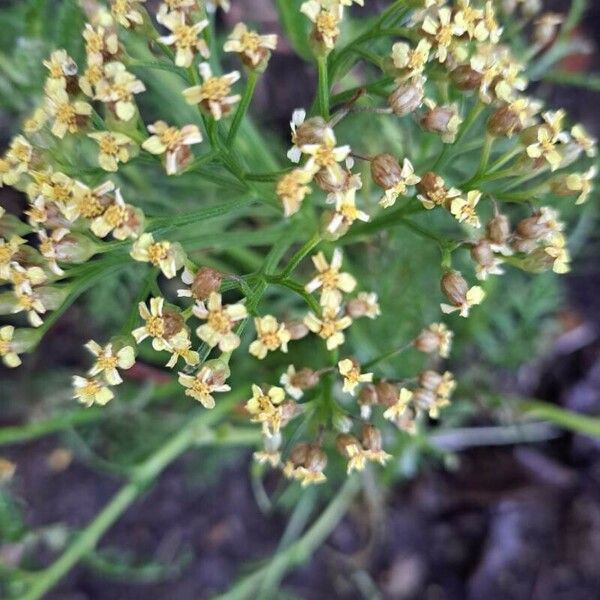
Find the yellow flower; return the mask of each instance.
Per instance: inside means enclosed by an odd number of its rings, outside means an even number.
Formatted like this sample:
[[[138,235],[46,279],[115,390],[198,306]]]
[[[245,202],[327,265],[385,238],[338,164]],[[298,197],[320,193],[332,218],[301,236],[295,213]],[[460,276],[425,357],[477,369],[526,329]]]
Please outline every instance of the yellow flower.
[[[597,153],[596,140],[590,136],[581,124],[577,124],[571,128],[571,135],[573,139],[586,154],[587,156],[591,158],[595,157]]]
[[[257,333],[257,339],[250,344],[249,353],[260,360],[264,359],[268,352],[272,352],[280,348],[282,352],[287,353],[287,345],[291,337],[289,331],[286,329],[284,324],[279,324],[277,320],[271,315],[265,315],[267,316],[255,318],[254,320]]]
[[[383,414],[384,418],[391,421],[395,421],[403,416],[412,401],[413,393],[406,388],[402,387],[399,392],[399,395],[395,403],[385,410]]]
[[[125,28],[143,24],[144,20],[142,9],[139,5],[147,0],[111,0],[111,12],[116,21]]]
[[[133,245],[130,254],[135,261],[148,262],[154,266],[159,267],[164,275],[169,279],[174,277],[179,269],[183,267],[185,256],[183,249],[179,243],[172,243],[166,240],[156,242],[151,233],[143,233]]]
[[[169,339],[172,355],[166,365],[169,368],[173,368],[177,363],[180,357],[182,358],[188,366],[196,366],[200,361],[199,353],[191,349],[192,342],[186,329],[183,329]]]
[[[212,292],[209,297],[207,303],[201,302],[197,302],[193,309],[193,313],[197,318],[208,321],[206,323],[198,327],[196,331],[197,336],[212,347],[218,346],[222,352],[231,352],[239,346],[240,342],[239,336],[232,330],[236,322],[243,319],[247,316],[247,311],[245,306],[240,303],[230,305],[222,306],[222,298],[220,293]]]
[[[46,308],[39,295],[35,290],[28,291],[24,290],[19,291],[15,291],[15,305],[12,310],[13,314],[17,314],[21,312],[26,312],[29,323],[34,327],[40,327],[43,323],[40,315],[46,313]]]
[[[385,189],[384,194],[378,204],[384,208],[388,208],[394,205],[398,197],[405,195],[408,187],[419,183],[421,177],[415,175],[413,165],[409,160],[405,158],[397,181],[392,187]]]
[[[427,328],[423,329],[419,335],[414,340],[413,345],[420,351],[426,353],[438,352],[440,358],[448,358],[450,352],[453,335],[453,332],[449,330],[445,324],[441,323],[432,323]]]
[[[268,59],[270,55],[270,51],[275,49],[277,44],[277,35],[273,34],[264,35],[260,35],[254,31],[248,30],[247,26],[243,23],[238,23],[234,28],[224,46],[224,52],[234,52],[240,54],[242,61],[247,65],[251,67],[256,67]]]
[[[7,241],[0,237],[0,280],[9,280],[11,272],[11,263],[16,255],[19,251],[20,246],[27,244],[26,240],[18,236],[14,235]]]
[[[122,240],[130,238],[136,238],[143,229],[143,214],[140,209],[137,209],[125,203],[118,188],[115,192],[115,199],[113,203],[108,206],[100,216],[94,218],[90,226],[91,231],[97,236],[101,238],[105,237],[111,232],[115,239]]]
[[[337,310],[328,307],[323,310],[322,318],[318,317],[312,312],[307,315],[304,320],[304,324],[314,333],[326,341],[326,346],[328,350],[333,350],[344,343],[345,339],[343,330],[349,327],[352,323],[352,319],[348,316],[339,316]]]
[[[298,212],[306,195],[311,192],[311,188],[307,185],[312,179],[312,174],[308,171],[297,168],[282,176],[277,182],[276,193],[283,205],[284,211],[284,215],[288,217]]]
[[[205,408],[210,409],[214,408],[215,402],[212,394],[215,392],[225,392],[231,389],[229,385],[223,383],[208,366],[203,366],[194,377],[183,373],[179,373],[179,383],[186,388],[185,394],[199,401]]]
[[[553,271],[559,274],[563,274],[570,271],[570,255],[567,247],[565,237],[560,233],[555,233],[550,239],[548,245],[544,247],[544,252],[553,259],[552,267]]]
[[[441,7],[437,12],[436,18],[429,14],[425,17],[422,26],[422,30],[431,37],[430,38],[435,46],[437,59],[442,63],[445,62],[448,56],[449,49],[455,40],[455,36],[459,35],[460,27],[452,22],[452,13],[449,7]]]
[[[312,260],[318,273],[305,287],[305,291],[310,294],[321,288],[320,304],[323,306],[329,306],[337,309],[341,303],[342,299],[342,292],[347,293],[351,293],[355,288],[357,283],[354,277],[348,273],[340,272],[342,264],[342,251],[337,247],[333,253],[330,265],[326,260],[322,251],[312,257]]]
[[[92,378],[86,378],[78,376],[73,376],[74,398],[78,399],[80,403],[84,404],[85,406],[90,407],[95,404],[102,406],[106,405],[114,396],[113,392],[106,386],[101,383],[98,379]]]
[[[97,83],[95,98],[96,99],[108,104],[113,108],[116,115],[121,121],[128,121],[132,119],[136,112],[136,106],[134,100],[134,95],[145,91],[145,85],[132,74],[126,70],[125,64],[117,61],[108,63],[104,67],[104,77]]]
[[[21,135],[17,135],[11,141],[8,149],[3,159],[0,159],[0,187],[2,187],[2,183],[13,186],[18,182],[22,175],[28,173],[33,155],[33,148],[26,138]]]
[[[208,20],[204,19],[196,23],[190,25],[186,23],[186,13],[177,11],[167,12],[163,10],[158,13],[157,21],[170,30],[170,34],[159,38],[159,41],[168,46],[174,46],[176,50],[175,61],[176,65],[182,67],[191,67],[195,52],[199,52],[203,58],[207,59],[210,53],[207,44],[203,39],[199,39],[200,34],[209,24]]]
[[[497,44],[500,40],[503,30],[499,25],[497,21],[494,6],[492,1],[488,0],[485,5],[483,18],[478,22],[473,31],[473,37],[477,40],[481,42],[488,40],[493,44]]]
[[[65,210],[71,201],[75,182],[73,179],[61,172],[56,172],[42,176],[38,193],[45,199],[58,206],[61,212]]]
[[[596,176],[598,171],[597,166],[593,165],[584,173],[572,173],[566,176],[566,180],[565,180],[567,188],[573,192],[579,193],[575,204],[581,204],[586,202],[592,190],[592,183]]]
[[[48,60],[43,60],[43,64],[48,70],[50,79],[60,80],[77,75],[77,65],[74,60],[70,57],[64,49],[60,49],[53,52]]]
[[[13,340],[15,330],[13,326],[7,325],[0,328],[0,356],[4,365],[10,368],[18,367],[21,363],[21,361],[17,353],[15,352]]]
[[[102,25],[94,28],[91,24],[86,23],[82,35],[85,41],[87,58],[88,62],[93,61],[103,62],[107,58],[116,55],[119,50],[119,45],[118,38],[115,32],[105,29]]]
[[[29,135],[40,131],[47,121],[48,118],[46,112],[43,107],[38,107],[24,120],[23,125],[23,129],[24,133]]]
[[[58,266],[57,261],[60,260],[60,252],[58,248],[59,243],[71,232],[67,229],[63,228],[52,230],[50,235],[44,230],[38,230],[39,244],[39,251],[46,260],[49,267],[52,272],[59,276],[64,274],[64,271]]]
[[[116,132],[104,131],[106,132],[96,132],[88,134],[88,137],[92,138],[98,143],[99,149],[98,161],[101,168],[107,171],[114,172],[118,171],[118,164],[128,162],[131,157],[131,151],[135,145],[134,141],[124,134]]]
[[[164,312],[164,298],[160,297],[154,297],[150,299],[149,309],[144,302],[139,302],[139,313],[146,324],[132,331],[132,335],[138,344],[148,337],[152,337],[152,346],[156,351],[167,350],[171,350],[171,345],[168,340],[170,336],[168,330],[167,322]]]
[[[324,128],[322,143],[317,143],[305,144],[301,146],[301,151],[309,156],[304,168],[308,172],[313,174],[323,170],[327,171],[330,177],[335,180],[339,180],[342,173],[338,163],[342,162],[349,156],[351,149],[349,145],[336,147],[336,139],[332,128]]]
[[[559,167],[562,160],[562,156],[556,147],[556,139],[548,128],[544,126],[538,128],[537,137],[537,142],[528,145],[526,149],[527,155],[532,158],[543,158],[549,163],[552,171],[556,170]]]
[[[429,59],[429,55],[431,50],[431,44],[424,38],[419,41],[416,48],[412,48],[405,42],[397,42],[392,47],[392,60],[395,68],[401,72],[400,80],[409,79],[422,73]]]
[[[108,194],[114,191],[114,185],[111,181],[107,181],[99,185],[92,189],[76,180],[72,192],[72,198],[63,211],[65,215],[70,221],[74,221],[80,217],[87,219],[93,219],[102,215],[109,205],[113,203],[113,199]]]
[[[270,436],[277,434],[282,426],[282,414],[281,405],[285,398],[285,393],[282,388],[275,386],[270,387],[267,392],[263,391],[259,386],[252,384],[252,397],[246,402],[245,409],[250,414],[252,422],[262,423],[263,431],[265,435]]]
[[[356,205],[356,192],[362,185],[359,175],[354,175],[350,179],[346,187],[343,189],[329,194],[326,201],[331,204],[335,204],[335,210],[333,215],[327,226],[327,229],[330,233],[335,234],[346,230],[357,220],[367,222],[371,219],[367,213],[359,209]]]
[[[135,354],[132,346],[125,346],[115,352],[112,343],[101,346],[93,340],[91,340],[85,344],[85,348],[91,352],[96,358],[94,365],[89,371],[89,376],[95,376],[102,373],[106,381],[109,385],[117,385],[123,382],[118,369],[126,370],[132,367],[135,362]]]
[[[166,154],[166,171],[169,176],[177,173],[181,167],[186,165],[192,157],[189,146],[202,142],[202,135],[199,129],[196,125],[187,125],[179,129],[175,127],[169,126],[163,121],[157,121],[152,125],[148,126],[148,130],[154,134],[142,143],[142,148],[154,155]]]
[[[313,36],[319,42],[329,51],[335,47],[335,43],[339,33],[339,25],[342,15],[342,5],[337,6],[333,3],[326,7],[323,3],[318,0],[308,0],[301,5],[300,10],[305,15],[314,23]]]
[[[327,457],[320,447],[314,444],[302,443],[295,446],[292,451],[289,459],[286,463],[283,470],[285,476],[301,482],[302,488],[312,484],[317,484],[326,481],[326,477],[323,472],[327,462]]]
[[[483,10],[474,8],[470,4],[470,0],[458,0],[457,9],[454,15],[455,35],[460,36],[466,33],[470,39],[471,38],[475,37],[476,28],[483,17]]]
[[[377,318],[381,313],[380,307],[378,301],[378,295],[374,292],[360,292],[356,297],[349,300],[346,306],[346,313],[354,319],[356,318],[365,317],[372,319]]]
[[[459,197],[452,199],[450,211],[460,223],[465,222],[470,225],[477,228],[481,228],[481,223],[476,211],[476,207],[481,197],[481,192],[474,190],[468,192],[466,199]]]
[[[351,359],[346,358],[338,362],[338,369],[344,380],[343,387],[343,391],[349,393],[354,396],[356,392],[356,387],[358,387],[360,383],[369,382],[373,381],[373,373],[360,373],[360,366]]]
[[[104,79],[105,73],[104,67],[105,67],[102,57],[98,57],[97,55],[90,55],[88,58],[86,68],[79,80],[79,86],[82,92],[88,97],[93,98],[96,96],[96,87],[100,81]]]
[[[11,267],[9,280],[13,287],[15,293],[20,293],[29,294],[33,293],[33,288],[44,283],[47,279],[46,274],[42,268],[37,266],[25,267],[16,262],[12,262],[10,266]]]
[[[199,65],[199,71],[204,83],[200,85],[194,86],[183,90],[183,95],[187,103],[192,105],[199,104],[201,108],[210,114],[217,121],[230,112],[235,104],[242,98],[239,94],[231,95],[231,87],[240,77],[240,72],[234,71],[222,76],[213,76],[210,66],[206,61]]]

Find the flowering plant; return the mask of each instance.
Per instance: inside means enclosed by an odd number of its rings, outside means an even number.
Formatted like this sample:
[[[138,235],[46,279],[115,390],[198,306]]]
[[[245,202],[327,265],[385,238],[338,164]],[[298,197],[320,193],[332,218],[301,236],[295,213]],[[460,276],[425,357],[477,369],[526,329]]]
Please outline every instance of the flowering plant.
[[[500,5],[492,1],[397,0],[367,19],[358,36],[344,29],[359,0],[277,1],[285,36],[300,56],[316,65],[318,88],[312,105],[292,111],[287,154],[254,125],[246,113],[281,39],[238,22],[222,41],[214,19],[229,3],[198,0],[165,0],[154,13],[143,0],[114,0],[107,5],[86,1],[79,58],[58,47],[43,62],[46,72],[42,96],[0,160],[0,184],[17,189],[27,199],[21,212],[3,211],[0,220],[0,313],[8,319],[0,329],[0,355],[7,368],[19,367],[24,354],[35,353],[58,320],[85,292],[89,302],[81,323],[87,334],[88,364],[72,376],[73,398],[100,419],[105,411],[130,405],[142,378],[150,381],[152,403],[178,396],[178,424],[133,471],[121,504],[106,507],[115,518],[178,454],[195,444],[253,445],[259,480],[271,469],[302,486],[337,482],[372,463],[391,470],[407,440],[423,440],[450,408],[457,381],[446,367],[454,341],[464,345],[471,335],[462,320],[494,319],[499,294],[496,280],[517,273],[568,272],[570,264],[566,223],[591,196],[596,145],[583,126],[527,94],[528,72],[550,50],[561,22],[542,17],[535,22],[533,47],[519,59],[512,48],[519,41]],[[99,538],[87,528],[79,546],[74,546],[26,587],[23,598],[40,598]],[[116,314],[98,318],[102,290],[121,298]],[[352,476],[335,506],[338,515],[358,485]],[[222,434],[208,426],[222,421],[230,424]],[[115,519],[101,520],[100,533]]]

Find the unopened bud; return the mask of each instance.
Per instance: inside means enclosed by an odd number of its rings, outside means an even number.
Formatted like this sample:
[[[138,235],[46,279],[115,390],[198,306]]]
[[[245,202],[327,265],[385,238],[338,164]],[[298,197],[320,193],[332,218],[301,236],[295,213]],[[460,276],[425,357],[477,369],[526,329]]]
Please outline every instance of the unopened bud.
[[[442,291],[454,306],[462,306],[466,301],[466,296],[469,288],[466,281],[460,272],[456,271],[448,271],[442,276],[441,283],[441,289]]]
[[[305,390],[315,387],[319,382],[320,378],[318,372],[315,371],[309,368],[303,368],[295,373],[290,379],[290,384],[295,387]]]
[[[435,204],[439,205],[441,202],[442,204],[447,197],[448,193],[448,189],[446,188],[444,179],[435,173],[430,171],[425,173],[421,178],[420,182],[416,184],[417,189],[422,195]]]
[[[355,454],[357,449],[361,450],[361,445],[358,439],[352,435],[346,433],[342,433],[336,437],[335,445],[337,450],[343,457],[348,459],[353,457]]]
[[[332,193],[340,191],[344,189],[348,183],[349,174],[340,165],[336,164],[331,166],[331,168],[319,170],[314,177],[314,182],[324,191],[328,193]]]
[[[471,256],[476,263],[484,267],[492,267],[495,263],[495,256],[489,241],[485,239],[482,239],[472,244],[470,252]]]
[[[360,409],[361,418],[366,419],[370,418],[372,406],[378,404],[378,396],[375,384],[367,383],[361,389],[359,393],[358,402]]]
[[[351,418],[345,414],[336,412],[332,418],[332,422],[334,429],[335,429],[343,434],[348,433],[352,428],[353,423]]]
[[[392,188],[402,179],[402,170],[398,160],[392,155],[387,153],[383,153],[375,156],[371,162],[371,175],[374,182],[379,186],[385,190]]]
[[[297,127],[295,132],[294,139],[295,145],[299,147],[310,144],[322,144],[326,132],[329,127],[326,121],[321,116],[316,116],[306,120]]]
[[[424,94],[422,82],[416,80],[400,84],[392,93],[388,98],[388,104],[397,116],[403,116],[413,112],[423,104]]]
[[[302,321],[292,320],[288,320],[284,322],[285,329],[289,332],[291,340],[298,340],[303,338],[307,336],[309,332],[308,328]]]
[[[549,229],[546,222],[542,221],[540,213],[536,213],[530,217],[523,219],[517,224],[516,229],[517,232],[520,237],[531,240],[535,240],[539,239],[548,233]]]
[[[97,243],[85,235],[77,233],[70,233],[54,244],[55,257],[58,262],[63,262],[69,264],[81,264],[86,262],[98,252],[99,246]]]
[[[380,452],[382,449],[382,435],[380,430],[370,424],[365,424],[362,429],[361,434],[361,441],[364,449],[374,452]]]
[[[194,297],[199,300],[204,300],[208,298],[212,292],[218,292],[221,286],[223,275],[218,271],[209,267],[204,266],[199,269],[195,276],[191,285],[191,290]]]
[[[493,244],[504,244],[508,239],[510,235],[510,223],[509,218],[502,214],[497,214],[487,222],[486,229],[487,237]]]
[[[210,383],[217,385],[223,385],[230,376],[230,369],[227,362],[219,358],[208,360],[203,365],[211,371],[210,378]]]
[[[435,333],[428,328],[425,329],[417,336],[413,342],[414,347],[421,352],[428,354],[437,352],[440,346],[440,336]]]
[[[398,394],[399,394],[397,386],[389,382],[385,381],[379,381],[375,386],[376,391],[377,395],[378,404],[388,407],[394,405],[398,399]]]
[[[475,70],[468,64],[460,65],[451,72],[450,76],[455,85],[461,90],[466,91],[478,89],[481,85],[483,78],[483,74]]]
[[[304,466],[309,470],[315,472],[322,472],[327,464],[327,456],[320,447],[314,444],[307,444],[308,447],[306,451],[306,457]]]
[[[284,427],[291,420],[296,416],[297,412],[297,403],[293,400],[287,400],[280,405],[281,411],[281,426]]]
[[[439,134],[443,136],[456,133],[456,129],[458,113],[456,106],[445,105],[443,106],[436,106],[427,110],[421,117],[420,122],[421,126],[427,131]]]
[[[414,402],[415,406],[423,410],[427,410],[435,404],[437,399],[437,396],[434,390],[427,389],[423,388],[419,388],[413,391],[412,401]]]
[[[518,133],[522,130],[523,126],[521,118],[518,112],[508,104],[502,106],[492,113],[487,122],[487,129],[488,133],[494,136],[502,137],[506,136],[510,138],[513,134]]]
[[[185,322],[181,313],[173,309],[167,308],[163,311],[164,331],[164,337],[168,339],[173,336],[184,328]]]
[[[541,46],[545,46],[551,43],[555,38],[557,34],[559,25],[564,21],[564,17],[562,15],[555,13],[545,13],[534,22],[534,29],[533,36],[537,44]]]
[[[420,385],[424,388],[428,390],[435,391],[443,380],[442,375],[435,371],[431,370],[427,370],[418,374],[417,379]]]

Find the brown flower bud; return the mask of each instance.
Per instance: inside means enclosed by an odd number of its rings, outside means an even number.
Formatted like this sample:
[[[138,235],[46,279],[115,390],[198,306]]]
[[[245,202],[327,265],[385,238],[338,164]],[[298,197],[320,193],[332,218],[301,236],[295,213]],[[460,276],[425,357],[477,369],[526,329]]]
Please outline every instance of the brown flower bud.
[[[289,332],[291,340],[298,340],[303,338],[307,336],[310,331],[302,321],[292,320],[287,320],[283,322],[285,327],[288,332]]]
[[[428,390],[435,391],[441,383],[443,379],[442,375],[435,371],[431,370],[427,370],[418,374],[417,378],[419,385]]]
[[[364,449],[375,452],[380,452],[382,449],[382,435],[380,430],[370,424],[365,424],[362,429],[361,434],[361,441]]]
[[[370,383],[366,383],[360,390],[358,399],[358,403],[362,406],[370,406],[374,405],[378,403],[378,395],[377,390],[375,385]]]
[[[361,447],[360,443],[358,439],[352,435],[346,433],[342,433],[337,436],[335,442],[336,448],[341,455],[346,458],[351,458],[354,454],[353,448]]]
[[[320,378],[319,373],[309,368],[303,368],[296,372],[290,379],[290,384],[294,386],[303,390],[309,389],[315,386],[319,383]]]
[[[343,190],[347,186],[349,178],[349,173],[339,165],[335,164],[329,169],[322,169],[318,171],[314,177],[315,182],[324,192],[331,193]]]
[[[401,171],[401,167],[399,163],[393,155],[387,153],[383,153],[375,156],[371,162],[371,175],[373,180],[377,185],[386,190],[395,186],[402,178]]]
[[[314,444],[308,444],[308,448],[306,452],[306,457],[304,466],[309,470],[315,472],[322,472],[327,464],[327,456],[320,447]]]
[[[293,400],[289,399],[280,404],[281,412],[281,427],[285,426],[292,419],[296,416],[297,412],[297,403]]]
[[[182,315],[178,312],[174,310],[168,308],[163,311],[164,331],[164,337],[168,339],[183,329],[185,322]]]
[[[208,298],[212,292],[218,292],[221,286],[223,276],[220,272],[209,267],[201,267],[196,274],[191,285],[191,292],[195,298],[202,301]]]
[[[549,229],[547,224],[540,219],[541,215],[537,213],[522,220],[517,224],[516,229],[519,236],[526,239],[533,240],[539,239],[548,233]]]
[[[396,115],[403,116],[412,113],[422,104],[424,96],[423,87],[421,81],[409,81],[398,86],[388,98],[388,104]]]
[[[299,147],[310,144],[321,144],[328,126],[327,122],[321,116],[316,116],[306,120],[296,128],[293,142]]]
[[[295,467],[301,466],[305,466],[307,462],[308,456],[311,446],[310,444],[304,442],[296,445],[292,450],[290,454],[289,459]]]
[[[430,171],[425,173],[421,178],[421,180],[416,185],[417,190],[424,196],[436,204],[440,204],[448,195],[448,191],[445,185],[445,182],[443,178],[435,173]]]
[[[507,104],[497,109],[489,118],[487,124],[487,129],[488,133],[494,136],[511,137],[512,135],[521,131],[523,126],[520,116],[510,105]]]
[[[420,121],[421,126],[427,131],[428,131],[440,134],[445,134],[449,133],[451,120],[458,114],[455,106],[436,106],[429,109],[421,116]]]
[[[413,342],[414,347],[421,352],[429,354],[432,353],[437,352],[440,346],[440,336],[429,329],[424,329],[415,339]]]
[[[490,243],[487,239],[482,239],[472,244],[470,252],[472,259],[478,264],[484,267],[490,267],[494,265],[495,261],[495,256]]]
[[[533,36],[536,43],[541,46],[545,46],[551,43],[557,35],[558,27],[564,20],[564,16],[556,13],[545,13],[534,22],[534,29]]]
[[[454,306],[462,306],[466,301],[466,295],[469,288],[467,282],[459,271],[448,271],[442,275],[441,286],[442,291]]]
[[[388,407],[394,405],[397,401],[399,392],[397,386],[389,382],[385,381],[379,381],[375,386],[377,394],[378,404]]]
[[[504,214],[497,214],[487,222],[486,229],[487,237],[493,244],[504,244],[508,239],[510,235],[510,221]]]
[[[461,90],[465,91],[478,89],[480,86],[483,79],[483,74],[475,70],[470,65],[466,64],[464,65],[460,65],[451,72],[450,76],[455,85]]]
[[[435,391],[433,390],[422,388],[418,388],[413,391],[412,401],[413,401],[415,406],[421,409],[426,410],[435,405],[437,398]]]

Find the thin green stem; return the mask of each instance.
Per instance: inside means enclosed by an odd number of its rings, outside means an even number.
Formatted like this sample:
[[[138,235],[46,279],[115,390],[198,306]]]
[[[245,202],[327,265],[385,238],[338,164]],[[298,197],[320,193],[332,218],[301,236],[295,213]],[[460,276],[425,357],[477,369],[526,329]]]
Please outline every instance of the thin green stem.
[[[286,266],[280,274],[278,278],[281,280],[286,279],[295,269],[305,256],[315,248],[321,241],[321,235],[317,232],[313,237],[308,240],[292,257]]]
[[[372,367],[397,355],[412,347],[412,343],[404,345],[400,347],[387,352],[383,353],[371,360],[367,362],[362,365],[362,370],[365,371]]]
[[[328,69],[327,57],[321,55],[317,58],[318,80],[318,88],[317,92],[318,100],[319,112],[322,118],[329,121],[329,92]]]
[[[245,88],[241,99],[239,103],[230,127],[226,142],[229,147],[232,144],[237,134],[238,130],[247,111],[254,93],[258,79],[258,73],[254,70],[249,70]]]

